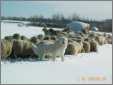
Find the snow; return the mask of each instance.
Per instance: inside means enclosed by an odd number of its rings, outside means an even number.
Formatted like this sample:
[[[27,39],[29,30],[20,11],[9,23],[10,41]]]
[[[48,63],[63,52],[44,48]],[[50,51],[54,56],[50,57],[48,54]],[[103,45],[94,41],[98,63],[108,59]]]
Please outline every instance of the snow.
[[[99,29],[95,26],[94,26],[90,29],[93,31],[98,31]]]
[[[20,27],[19,28],[18,23],[21,23],[18,21],[2,21],[1,26],[1,38],[5,38],[3,37],[8,36],[15,34],[13,33],[18,33],[25,36],[29,38],[33,36],[40,35],[38,34],[43,34],[44,36],[44,32],[42,31],[43,27],[39,27],[27,26],[25,25]],[[57,30],[61,30],[63,29],[54,28],[53,29]],[[24,22],[22,23],[26,23],[28,22]],[[47,29],[49,29],[48,27]],[[10,22],[10,23],[9,24],[9,22]],[[15,22],[15,23],[14,24],[14,22]],[[17,22],[17,23],[16,24],[16,22]]]
[[[19,27],[17,23],[6,23],[2,22],[1,25],[1,38],[4,38],[6,36],[13,35],[14,33],[18,33],[25,36],[29,38],[36,35],[41,34],[45,34],[42,32],[42,28],[38,27],[30,27],[32,26],[27,27],[25,26]]]
[[[106,45],[100,46],[98,48],[98,52],[86,53],[81,53],[76,56],[74,55],[65,55],[65,60],[63,63],[58,57],[57,60],[55,62],[51,61],[36,61],[32,62],[28,61],[14,62],[13,63],[6,61],[7,62],[3,61],[1,63],[1,83],[4,84],[111,84],[112,82],[112,45],[108,44],[104,44]],[[2,23],[1,29],[2,31],[2,37],[11,34],[15,32],[18,32],[25,35],[29,37],[35,35],[42,33],[41,28],[39,27],[28,27],[28,29],[25,28],[27,27],[17,27],[17,25],[13,23],[8,24],[6,23]],[[99,80],[90,80],[90,77],[97,78],[97,77],[101,77],[101,79]],[[39,28],[41,29],[38,29]],[[12,30],[9,30],[10,29]],[[84,78],[86,79],[83,79]]]
[[[1,20],[2,22],[7,23],[22,23],[27,24],[31,22],[27,21],[23,21],[11,20]]]
[[[112,46],[106,44],[106,45],[99,47],[99,52],[97,53],[82,53],[77,56],[71,55],[65,55],[65,61],[63,62],[60,61],[60,59],[57,59],[55,62],[51,61],[27,62],[18,62],[14,63],[6,62],[1,62],[1,80],[2,84],[38,84],[85,84],[83,83],[98,84],[98,83],[105,84],[112,83]],[[81,80],[80,78],[85,76],[86,78],[89,76],[103,76],[107,79],[105,80],[88,80],[90,81],[85,80]]]

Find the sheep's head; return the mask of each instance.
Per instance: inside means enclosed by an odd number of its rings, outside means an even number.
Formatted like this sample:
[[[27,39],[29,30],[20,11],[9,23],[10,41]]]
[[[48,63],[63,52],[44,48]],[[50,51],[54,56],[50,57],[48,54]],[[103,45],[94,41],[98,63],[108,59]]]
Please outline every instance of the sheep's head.
[[[21,37],[20,35],[21,40],[27,40],[27,36],[26,38],[23,34]]]
[[[34,43],[37,43],[37,38],[34,36],[30,38],[30,41]]]
[[[4,39],[7,40],[12,40],[12,36],[5,36]]]
[[[58,38],[55,36],[51,36],[51,40],[56,40]]]
[[[46,32],[47,30],[48,32],[47,28],[43,28],[42,31]]]
[[[45,35],[44,40],[50,40],[51,36],[46,36]]]
[[[12,39],[20,39],[20,34],[16,33],[15,34],[14,33],[12,37],[14,38]]]
[[[44,36],[45,35],[39,34],[37,37],[38,39],[43,40]]]

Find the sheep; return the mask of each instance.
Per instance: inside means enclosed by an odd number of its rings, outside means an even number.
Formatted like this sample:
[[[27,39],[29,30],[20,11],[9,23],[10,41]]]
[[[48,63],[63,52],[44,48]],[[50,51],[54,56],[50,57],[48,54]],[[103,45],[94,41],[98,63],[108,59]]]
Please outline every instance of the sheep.
[[[83,44],[83,51],[86,53],[90,52],[90,43],[88,41],[84,41],[82,42]]]
[[[19,37],[21,38],[19,39],[24,40],[28,40],[28,38],[23,35]]]
[[[56,40],[57,38],[57,36],[51,36],[51,38],[50,36],[51,40]]]
[[[81,53],[85,53],[85,49],[83,48],[82,47]]]
[[[46,36],[47,35],[51,35],[51,36],[55,35],[55,36],[62,33],[62,34],[65,33],[65,32],[52,29],[53,28],[47,29],[48,28],[44,28],[42,29]]]
[[[50,35],[46,35],[44,38],[44,40],[51,40],[51,36]]]
[[[48,29],[48,30],[51,36],[52,35],[56,35],[61,31],[57,31],[51,28],[52,29]]]
[[[63,31],[58,30],[55,30],[51,28],[49,29],[45,28],[41,29],[44,31],[46,37],[47,35],[52,36],[60,36],[58,37],[62,36],[66,36],[67,37],[68,32],[61,30]]]
[[[96,40],[94,39],[90,39],[89,43],[90,41],[90,52],[97,52],[97,48],[98,44]]]
[[[20,34],[16,33],[14,34],[13,34],[12,38],[15,39],[21,39]]]
[[[82,53],[81,52],[83,48],[83,42],[82,44],[83,40],[84,39],[78,39],[77,38],[76,43],[78,43],[78,49],[79,47],[78,52],[78,53]]]
[[[49,33],[47,29],[48,28],[43,28],[42,31],[43,31],[45,35],[49,35]]]
[[[45,43],[47,42],[43,43],[39,43],[38,45],[32,44],[32,47],[34,48],[32,48],[35,54],[39,56],[40,60],[44,60],[45,58],[45,56],[47,56],[51,57],[54,62],[56,57],[61,57],[61,60],[64,61],[64,54],[67,47],[68,41],[69,40],[65,37],[59,37],[58,40],[57,40],[53,43]]]
[[[13,39],[12,36],[5,36],[4,39],[6,40],[10,40],[11,41]]]
[[[32,43],[36,43],[37,42],[37,38],[35,37],[31,37],[30,40]]]
[[[45,40],[56,40],[58,36],[52,35],[54,36],[48,35],[47,35],[42,39]]]
[[[82,51],[83,46],[81,42],[79,41],[69,40],[69,41],[65,54],[72,55],[76,55]]]
[[[44,39],[44,36],[41,34],[40,33],[37,37],[37,39],[42,40]]]
[[[4,59],[2,60],[6,59],[11,55],[12,51],[12,42],[8,40],[3,39],[2,41],[1,39],[1,59]]]
[[[112,35],[108,34],[107,33],[105,37],[106,39],[106,44],[112,44]]]
[[[23,40],[14,40],[13,43],[12,51],[13,49],[11,56],[11,58],[16,58],[22,56],[23,48]]]
[[[22,55],[26,57],[30,56],[28,57],[32,58],[37,57],[34,53],[32,49],[32,43],[26,40],[24,40],[23,43],[24,43],[23,46],[23,51]]]
[[[100,35],[98,36],[96,36],[95,39],[98,43],[100,45],[106,44],[105,43],[106,40],[104,36]]]
[[[61,31],[63,32],[67,32],[68,34],[71,30],[68,28],[66,28]]]
[[[87,38],[83,41],[87,41],[89,43],[90,47],[90,52],[97,52],[97,49],[98,43],[95,39],[95,37],[89,37]]]
[[[112,38],[107,37],[106,40],[107,44],[112,44]]]
[[[32,49],[32,43],[30,41],[26,40],[13,40],[12,53],[11,59],[12,58],[20,58],[25,59],[23,58],[28,58],[31,57],[29,58],[35,57],[35,55]]]
[[[75,45],[72,43],[68,43],[65,53],[66,54],[70,55],[74,55],[76,53],[75,49]]]
[[[44,40],[44,36],[43,35],[39,35],[37,36],[32,36],[29,41],[35,44],[38,43],[42,42]]]
[[[47,35],[57,35],[57,31],[53,30],[52,28],[50,29],[44,28],[42,29],[46,36]]]
[[[30,38],[30,42],[35,43],[39,43],[40,41],[41,40],[37,39],[38,38],[34,36]]]

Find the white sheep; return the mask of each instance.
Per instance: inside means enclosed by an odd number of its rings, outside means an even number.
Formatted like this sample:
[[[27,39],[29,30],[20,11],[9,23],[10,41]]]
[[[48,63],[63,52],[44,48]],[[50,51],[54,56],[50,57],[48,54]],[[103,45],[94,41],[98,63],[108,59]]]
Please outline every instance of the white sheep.
[[[46,43],[46,42],[35,45],[31,45],[33,46],[33,50],[35,54],[39,56],[40,60],[42,60],[46,57],[44,56],[48,56],[52,58],[54,62],[56,57],[61,57],[61,60],[64,61],[64,54],[67,47],[68,41],[69,40],[65,37],[59,37],[58,40],[57,40],[53,43]]]

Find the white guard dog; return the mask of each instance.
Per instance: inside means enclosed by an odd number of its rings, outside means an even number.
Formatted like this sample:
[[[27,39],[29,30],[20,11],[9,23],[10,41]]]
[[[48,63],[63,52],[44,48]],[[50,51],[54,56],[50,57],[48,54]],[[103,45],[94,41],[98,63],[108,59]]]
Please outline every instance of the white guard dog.
[[[56,57],[61,57],[61,60],[64,61],[64,54],[67,47],[68,41],[69,40],[65,37],[59,37],[58,40],[57,40],[52,44],[53,43],[48,43],[44,42],[43,44],[43,42],[36,45],[33,44],[32,47],[33,45],[33,50],[35,54],[39,56],[40,60],[42,60],[46,57],[44,56],[50,56],[53,60],[54,62]]]

